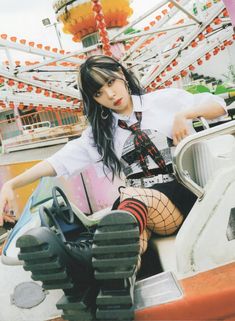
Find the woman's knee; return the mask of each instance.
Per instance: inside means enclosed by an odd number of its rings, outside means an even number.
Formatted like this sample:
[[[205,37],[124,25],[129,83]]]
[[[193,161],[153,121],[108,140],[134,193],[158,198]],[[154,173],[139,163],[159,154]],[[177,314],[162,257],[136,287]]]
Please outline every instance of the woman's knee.
[[[137,193],[135,188],[131,187],[124,187],[126,188],[122,188],[120,192],[120,200],[122,201],[126,199],[127,198],[135,197],[135,196]]]

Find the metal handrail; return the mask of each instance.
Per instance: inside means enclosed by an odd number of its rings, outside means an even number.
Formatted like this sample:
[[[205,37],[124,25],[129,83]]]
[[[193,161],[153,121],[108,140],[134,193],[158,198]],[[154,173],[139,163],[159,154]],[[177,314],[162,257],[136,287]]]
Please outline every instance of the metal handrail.
[[[46,129],[51,127],[51,122],[49,121],[41,121],[43,122],[38,122],[27,125],[23,125],[22,128],[23,126],[23,130],[28,130],[43,129],[45,128]]]
[[[180,142],[177,146],[173,158],[173,168],[177,179],[190,190],[196,195],[197,195],[199,199],[202,199],[205,193],[205,189],[200,186],[192,180],[187,171],[183,169],[183,160],[184,154],[186,150],[196,143],[209,139],[213,138],[220,135],[231,134],[235,134],[235,121],[231,121],[228,123],[222,124],[212,128],[210,128],[187,137]]]

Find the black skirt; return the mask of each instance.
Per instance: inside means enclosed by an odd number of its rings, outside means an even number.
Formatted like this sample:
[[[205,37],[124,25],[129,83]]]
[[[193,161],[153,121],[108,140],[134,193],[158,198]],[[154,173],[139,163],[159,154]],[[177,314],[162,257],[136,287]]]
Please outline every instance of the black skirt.
[[[176,180],[174,180],[166,183],[156,184],[151,187],[150,188],[158,191],[166,195],[171,201],[180,211],[184,217],[186,217],[190,211],[197,199],[197,196],[194,194],[180,183]],[[112,208],[113,210],[117,209],[119,204],[120,204],[120,198],[118,198],[114,203]]]
[[[184,217],[186,217],[190,211],[197,199],[197,196],[176,180],[173,180],[173,181],[165,183],[160,184],[156,184],[151,187],[151,189],[157,190],[162,193],[166,195],[172,202],[180,211]]]

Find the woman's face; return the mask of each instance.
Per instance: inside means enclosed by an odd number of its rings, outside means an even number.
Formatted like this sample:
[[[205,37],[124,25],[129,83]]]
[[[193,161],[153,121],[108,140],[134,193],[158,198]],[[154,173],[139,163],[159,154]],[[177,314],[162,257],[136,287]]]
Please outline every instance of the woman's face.
[[[130,95],[128,91],[124,80],[122,79],[110,78],[98,91],[94,93],[93,98],[96,102],[105,107],[119,114],[123,114],[128,115],[131,113],[132,109],[132,100]]]

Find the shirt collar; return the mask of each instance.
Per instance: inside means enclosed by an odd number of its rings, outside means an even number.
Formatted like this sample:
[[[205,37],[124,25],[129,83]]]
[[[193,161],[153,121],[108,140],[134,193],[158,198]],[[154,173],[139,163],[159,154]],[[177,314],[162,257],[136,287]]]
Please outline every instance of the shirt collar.
[[[143,96],[141,97],[136,95],[132,95],[133,109],[133,111],[130,117],[132,116],[134,112],[138,112],[143,111]],[[114,112],[113,111],[114,122],[115,128],[118,124],[118,121],[119,119],[124,120],[126,120],[126,117],[118,114]]]

